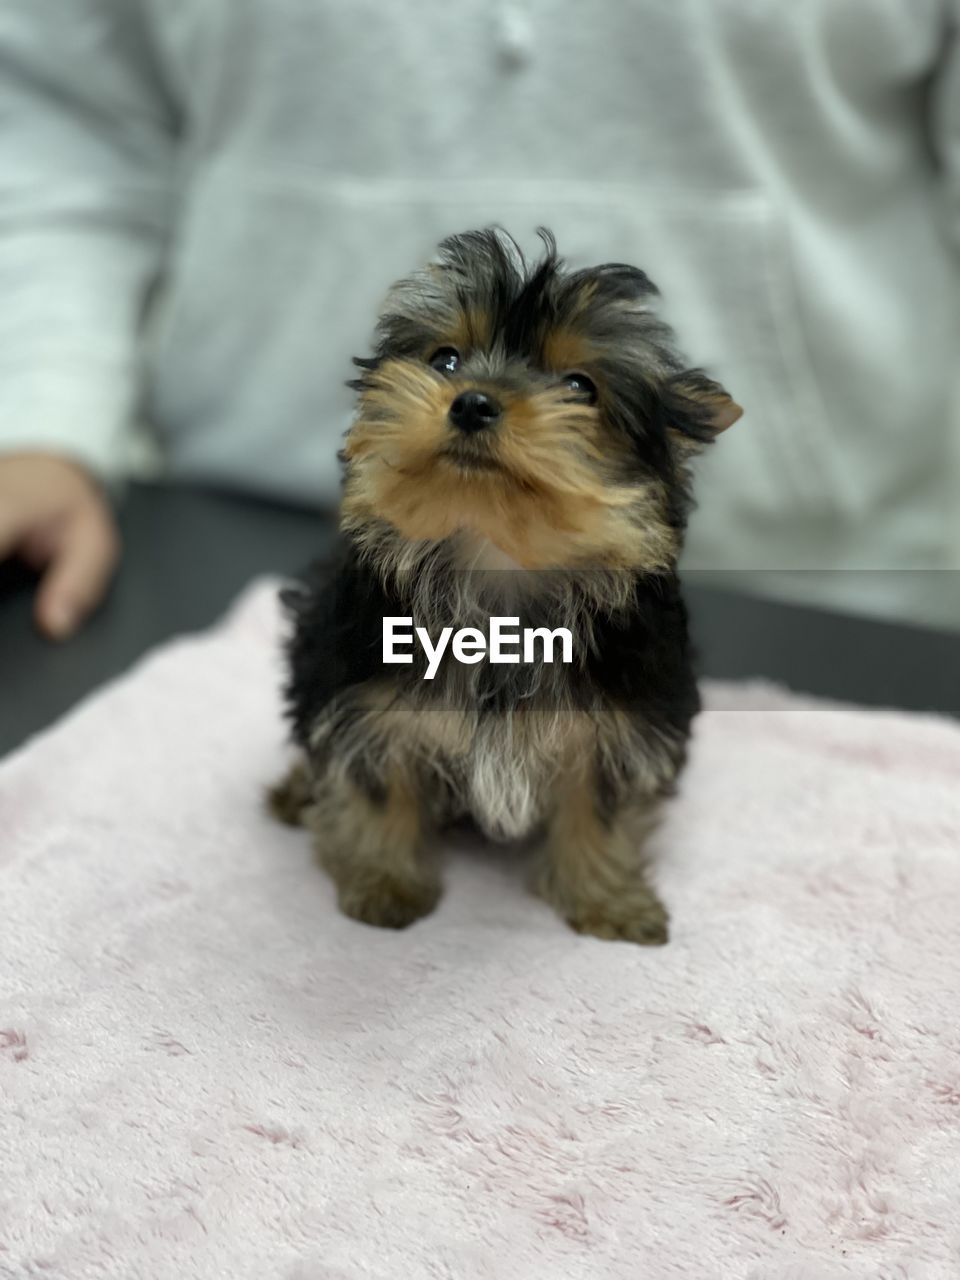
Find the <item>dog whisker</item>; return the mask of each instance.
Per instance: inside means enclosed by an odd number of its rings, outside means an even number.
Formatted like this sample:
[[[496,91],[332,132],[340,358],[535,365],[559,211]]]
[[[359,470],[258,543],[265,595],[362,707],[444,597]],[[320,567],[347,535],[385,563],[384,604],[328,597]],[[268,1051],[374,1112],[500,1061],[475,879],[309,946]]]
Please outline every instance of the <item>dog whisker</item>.
[[[552,236],[543,231],[544,257],[529,265],[506,234],[487,229],[449,238],[431,265],[392,287],[379,320],[375,353],[358,361],[358,409],[342,451],[345,473],[339,558],[333,570],[290,596],[288,709],[302,757],[294,774],[271,794],[275,813],[308,826],[345,912],[365,922],[401,928],[433,909],[441,890],[431,844],[442,825],[468,817],[493,840],[542,841],[536,888],[580,932],[650,944],[667,940],[667,916],[645,875],[645,843],[682,767],[698,698],[677,567],[690,502],[692,458],[741,413],[720,385],[682,360],[654,306],[657,290],[642,270],[618,262],[571,272],[558,257]],[[397,659],[387,643],[386,620],[409,624],[420,645]],[[494,642],[498,623],[518,624],[523,648],[505,657]]]

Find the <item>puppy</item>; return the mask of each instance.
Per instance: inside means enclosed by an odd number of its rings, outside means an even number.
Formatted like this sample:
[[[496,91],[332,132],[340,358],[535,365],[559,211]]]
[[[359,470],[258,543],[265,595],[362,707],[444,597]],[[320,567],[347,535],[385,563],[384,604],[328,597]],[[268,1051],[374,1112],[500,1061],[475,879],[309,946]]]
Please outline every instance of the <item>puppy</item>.
[[[667,941],[668,917],[645,872],[645,844],[682,766],[698,696],[676,566],[690,506],[690,459],[743,412],[719,384],[678,358],[670,331],[653,312],[657,289],[640,269],[619,263],[568,272],[545,230],[543,257],[530,265],[504,232],[487,229],[448,238],[431,265],[392,287],[380,317],[374,355],[358,360],[358,409],[342,453],[345,475],[339,554],[332,570],[284,594],[291,618],[287,703],[300,758],[270,797],[277,817],[309,828],[345,914],[370,924],[401,929],[433,909],[442,891],[434,838],[444,824],[467,817],[492,840],[536,843],[535,889],[579,932],[651,945]],[[492,634],[505,620],[514,642],[496,653]]]

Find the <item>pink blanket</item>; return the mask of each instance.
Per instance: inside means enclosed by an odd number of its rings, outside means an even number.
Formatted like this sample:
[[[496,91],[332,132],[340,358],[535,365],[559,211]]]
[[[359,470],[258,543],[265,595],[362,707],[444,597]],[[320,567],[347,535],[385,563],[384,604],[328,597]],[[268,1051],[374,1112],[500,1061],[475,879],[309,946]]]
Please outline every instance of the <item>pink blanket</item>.
[[[271,588],[259,585],[217,631],[167,646],[0,768],[0,1277],[60,1280],[597,1280],[956,1280],[960,1273],[960,726],[934,719],[829,707],[765,689],[711,686],[682,791],[658,840],[658,882],[674,916],[672,942],[661,950],[576,937],[523,889],[516,854],[451,848],[446,896],[436,914],[403,933],[380,932],[343,919],[301,833],[271,824],[259,797],[286,757],[278,706],[277,618]]]

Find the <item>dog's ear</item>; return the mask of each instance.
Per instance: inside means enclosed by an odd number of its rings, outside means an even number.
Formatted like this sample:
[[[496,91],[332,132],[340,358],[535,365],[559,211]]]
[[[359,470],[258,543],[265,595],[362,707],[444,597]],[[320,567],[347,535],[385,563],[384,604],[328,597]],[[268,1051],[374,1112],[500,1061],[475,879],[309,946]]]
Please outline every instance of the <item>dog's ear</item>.
[[[670,376],[662,390],[662,395],[667,427],[676,440],[685,444],[708,444],[718,434],[734,424],[743,415],[743,410],[720,384],[698,369],[692,369]]]

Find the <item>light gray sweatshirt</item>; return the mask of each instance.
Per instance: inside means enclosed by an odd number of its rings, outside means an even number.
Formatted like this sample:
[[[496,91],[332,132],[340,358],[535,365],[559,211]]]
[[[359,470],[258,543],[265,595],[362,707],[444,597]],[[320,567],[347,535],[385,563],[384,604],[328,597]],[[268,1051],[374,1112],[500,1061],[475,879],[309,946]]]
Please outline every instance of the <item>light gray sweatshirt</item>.
[[[169,472],[319,500],[335,496],[337,442],[349,418],[349,355],[364,351],[385,285],[426,258],[441,235],[496,220],[527,244],[541,222],[555,230],[562,252],[577,265],[613,258],[638,262],[657,282],[686,349],[726,383],[747,414],[703,462],[688,562],[696,566],[750,569],[946,566],[960,561],[960,373],[960,67],[953,0],[395,0],[5,0],[0,6],[0,449],[46,447],[70,452],[106,474],[124,469],[135,421],[155,428]],[[850,579],[825,576],[818,594],[845,600]]]

